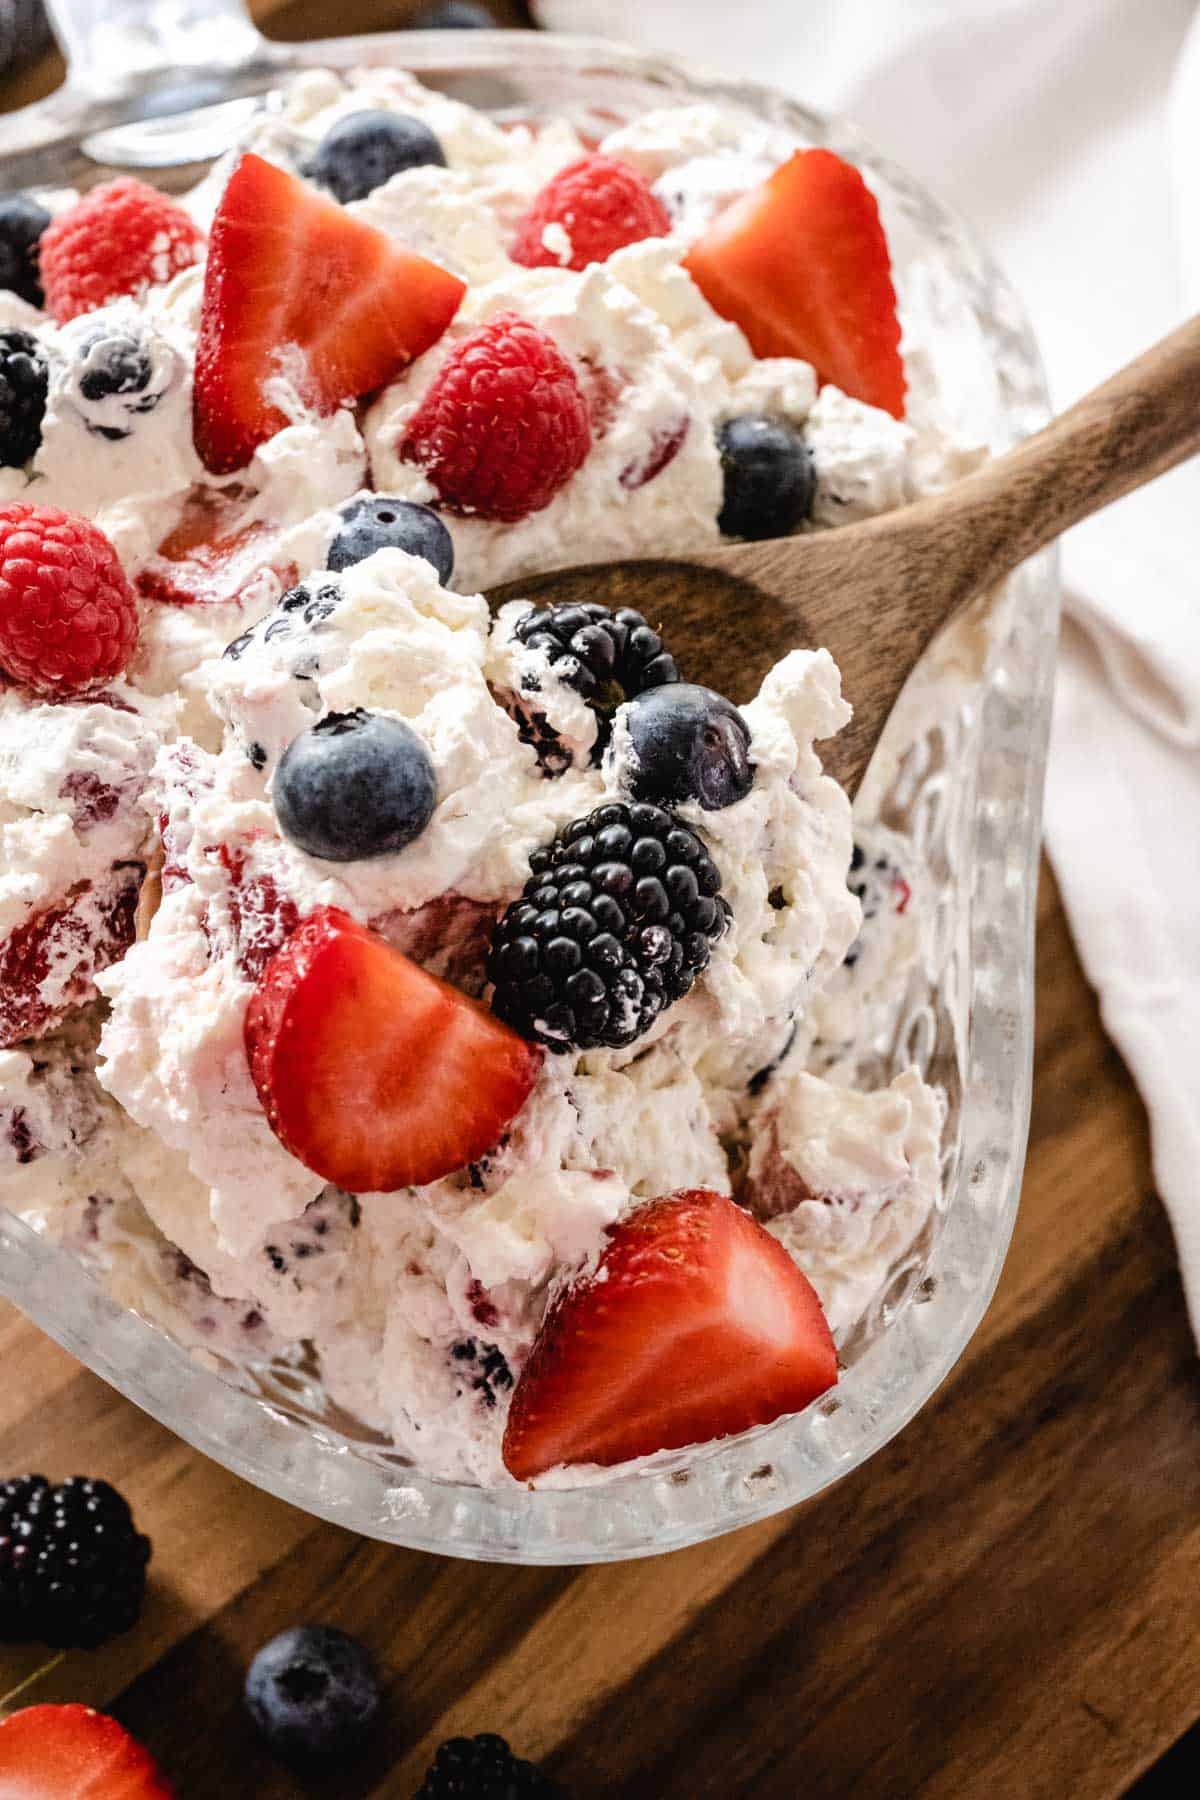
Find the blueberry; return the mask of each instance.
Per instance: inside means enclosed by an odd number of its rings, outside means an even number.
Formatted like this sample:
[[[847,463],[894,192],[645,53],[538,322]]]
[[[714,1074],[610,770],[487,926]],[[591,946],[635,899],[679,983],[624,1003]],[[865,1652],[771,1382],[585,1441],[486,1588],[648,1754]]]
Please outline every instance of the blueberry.
[[[272,1750],[286,1761],[311,1758],[326,1762],[353,1754],[366,1742],[376,1721],[381,1699],[377,1675],[370,1654],[353,1638],[333,1627],[305,1624],[282,1632],[257,1652],[247,1674],[244,1691],[247,1709]]]
[[[0,197],[0,288],[12,291],[34,306],[41,307],[45,301],[38,266],[38,248],[42,235],[51,222],[51,214],[42,206],[25,193],[8,193]]]
[[[48,388],[48,365],[44,351],[32,335],[19,329],[0,332],[0,466],[17,468],[23,466],[39,449]]]
[[[783,417],[748,414],[728,421],[718,429],[717,442],[724,479],[724,500],[717,524],[725,536],[756,540],[788,535],[809,515],[815,491],[815,473],[812,454],[799,430]]]
[[[379,110],[366,110],[347,115],[328,130],[304,172],[327,188],[343,204],[363,198],[398,172],[424,165],[447,166],[444,151],[436,135],[421,121],[408,115],[399,115]]]
[[[89,319],[75,329],[66,394],[90,434],[115,443],[133,436],[138,418],[153,412],[180,377],[178,359],[163,338],[147,333],[127,308],[117,317]]]
[[[634,798],[670,804],[696,800],[704,811],[720,810],[747,796],[753,783],[754,766],[750,759],[750,732],[742,715],[730,702],[709,689],[685,682],[647,690],[626,705],[625,716],[634,755],[627,779]]]
[[[333,540],[327,558],[327,568],[338,572],[367,558],[381,548],[394,547],[424,558],[433,566],[443,587],[447,585],[454,569],[453,538],[436,512],[426,506],[382,495],[372,495],[352,500],[339,510],[345,523]]]
[[[255,641],[255,633],[252,629],[242,633],[226,645],[222,653],[223,658],[233,661],[238,662]]]
[[[145,344],[132,335],[101,333],[87,341],[83,348],[85,356],[78,383],[80,395],[87,401],[96,401],[117,395],[145,395],[152,378],[153,366]]]
[[[436,805],[436,778],[430,754],[420,737],[404,721],[360,710],[346,714],[331,714],[291,742],[281,758],[274,780],[273,799],[280,828],[286,837],[313,857],[339,862],[384,856],[400,851],[424,831]]]
[[[440,4],[426,5],[410,21],[411,28],[436,30],[457,29],[496,29],[497,22],[488,9],[472,0],[445,0]]]

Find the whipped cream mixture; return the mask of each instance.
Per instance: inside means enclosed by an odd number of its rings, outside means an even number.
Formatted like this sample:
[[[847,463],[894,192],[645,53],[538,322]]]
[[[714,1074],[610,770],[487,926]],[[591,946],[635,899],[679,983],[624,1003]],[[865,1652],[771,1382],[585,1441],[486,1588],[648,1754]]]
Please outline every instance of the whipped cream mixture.
[[[247,143],[297,173],[336,120],[367,106],[423,119],[440,139],[448,165],[403,171],[349,209],[470,284],[446,335],[365,408],[311,416],[280,373],[274,398],[290,420],[233,479],[207,478],[192,445],[191,392],[204,266],[60,327],[13,296],[0,296],[0,326],[32,331],[50,362],[42,442],[29,469],[0,469],[0,503],[22,497],[84,514],[108,534],[142,597],[141,648],[125,678],[94,700],[46,705],[10,685],[0,695],[0,972],[37,990],[0,1006],[0,1200],[104,1266],[116,1294],[188,1344],[234,1362],[313,1349],[329,1396],[433,1475],[482,1483],[512,1482],[499,1456],[506,1409],[549,1299],[601,1253],[606,1229],[652,1198],[690,1187],[736,1194],[813,1281],[837,1338],[854,1329],[928,1223],[938,1195],[943,1101],[912,1069],[875,1093],[852,1088],[855,1044],[884,1032],[921,942],[920,876],[901,845],[854,846],[850,804],[813,749],[850,717],[825,651],[788,654],[743,709],[755,776],[748,795],[722,810],[679,807],[718,865],[732,920],[695,987],[628,1048],[550,1054],[502,1146],[479,1163],[423,1187],[352,1196],[324,1183],[272,1132],[248,1070],[242,1031],[254,983],[290,928],[320,905],[339,907],[435,972],[479,996],[489,930],[529,876],[529,855],[571,821],[628,791],[632,749],[620,715],[598,761],[596,715],[517,630],[528,606],[512,602],[493,619],[478,590],[558,565],[717,543],[723,484],[715,433],[725,419],[767,411],[801,426],[815,463],[814,528],[870,516],[954,478],[976,453],[947,422],[925,374],[918,324],[902,313],[911,396],[906,423],[818,383],[806,362],[755,358],[741,330],[716,315],[680,262],[689,244],[729,199],[764,179],[796,146],[706,104],[664,108],[618,130],[600,147],[641,171],[671,215],[672,229],[575,273],[561,226],[547,240],[560,266],[523,268],[506,254],[515,222],[550,177],[584,151],[568,125],[508,128],[395,72],[303,75]],[[325,563],[346,502],[365,488],[422,503],[437,499],[428,476],[396,447],[454,347],[481,324],[513,310],[554,339],[607,428],[551,503],[515,523],[453,517],[455,572],[447,588],[424,559],[386,548],[334,576]],[[422,737],[436,772],[437,806],[425,831],[400,853],[340,864],[309,856],[279,831],[271,785],[286,746],[324,715],[364,709],[408,722]],[[120,338],[145,374],[135,391],[89,400],[88,368]],[[513,699],[532,690],[568,766],[547,780]],[[203,599],[180,603],[170,585],[196,542],[224,545]],[[49,910],[63,915],[43,969],[21,959],[21,930]],[[192,214],[207,226],[233,159],[190,196]],[[554,1481],[599,1478],[577,1467]]]

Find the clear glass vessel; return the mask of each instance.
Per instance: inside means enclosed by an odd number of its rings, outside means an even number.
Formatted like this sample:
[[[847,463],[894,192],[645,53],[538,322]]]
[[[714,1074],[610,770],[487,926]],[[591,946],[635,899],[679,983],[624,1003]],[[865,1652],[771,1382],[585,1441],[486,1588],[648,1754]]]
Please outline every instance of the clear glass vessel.
[[[935,894],[926,969],[918,971],[894,1040],[868,1049],[880,1075],[913,1060],[948,1096],[943,1199],[936,1217],[848,1347],[838,1390],[799,1417],[675,1457],[652,1471],[570,1491],[483,1490],[427,1478],[325,1403],[316,1371],[304,1361],[237,1371],[204,1366],[145,1319],[116,1305],[84,1263],[0,1208],[0,1292],[96,1373],[207,1455],[301,1508],[382,1540],[463,1557],[524,1563],[583,1563],[647,1555],[700,1541],[803,1501],[865,1461],[912,1418],[955,1363],[982,1318],[1001,1269],[1018,1202],[1027,1132],[1033,1015],[1033,919],[1058,605],[1056,561],[1048,552],[1023,567],[992,602],[982,680],[934,648],[915,698],[894,717],[858,803],[860,818],[910,835],[933,875]],[[1047,403],[1038,359],[1018,302],[995,266],[955,218],[841,120],[819,117],[779,92],[722,80],[602,41],[514,32],[402,33],[283,46],[260,39],[233,0],[53,0],[71,71],[66,87],[41,104],[0,121],[3,186],[91,182],[133,166],[172,187],[188,184],[296,67],[394,63],[500,117],[570,116],[582,131],[598,134],[652,106],[704,96],[793,130],[802,141],[828,144],[868,170],[884,207],[899,283],[936,282],[947,322],[946,389],[982,397],[996,442],[1016,439],[1041,423]]]

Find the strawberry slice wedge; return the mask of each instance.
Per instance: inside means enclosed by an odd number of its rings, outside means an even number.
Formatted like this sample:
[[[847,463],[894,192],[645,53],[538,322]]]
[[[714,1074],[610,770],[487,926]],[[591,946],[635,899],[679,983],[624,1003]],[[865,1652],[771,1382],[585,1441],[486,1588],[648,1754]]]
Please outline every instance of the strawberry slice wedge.
[[[757,357],[797,357],[812,364],[821,382],[834,384],[850,396],[903,418],[906,386],[889,252],[876,200],[858,171],[830,150],[799,150],[764,182],[725,208],[690,249],[684,264],[715,311],[742,328]]]
[[[140,863],[117,864],[98,882],[79,881],[54,903],[31,914],[0,940],[0,1048],[10,1047],[26,1038],[44,1036],[73,1009],[96,998],[95,975],[122,959],[134,941],[138,901],[145,869]]]
[[[285,376],[307,406],[323,415],[383,385],[441,337],[457,310],[466,288],[456,276],[403,247],[291,175],[254,154],[246,152],[234,169],[217,211],[210,237],[195,369],[193,434],[198,455],[212,473],[228,473],[247,464],[256,447],[289,422],[263,389],[272,376]]]
[[[815,1291],[779,1242],[725,1196],[706,1190],[686,1190],[652,1201],[611,1229],[597,1269],[565,1292],[549,1309],[514,1393],[503,1443],[503,1461],[515,1478],[527,1481],[561,1464],[588,1463],[611,1466],[640,1456],[721,1438],[800,1410],[837,1382],[834,1342]]]
[[[158,1769],[148,1752],[112,1718],[79,1704],[35,1706],[18,1711],[0,1724],[0,1795],[3,1800],[173,1800],[176,1791]]]
[[[237,523],[239,508],[211,490],[198,490],[185,504],[181,518],[134,580],[141,597],[170,605],[225,604],[244,597],[267,605],[299,580],[298,566],[277,553],[277,537],[260,521]]]
[[[268,963],[251,998],[245,1022],[246,1052],[255,1087],[273,1130],[286,1147],[313,1171],[349,1192],[388,1191],[428,1183],[468,1164],[494,1148],[534,1087],[543,1055],[478,1004],[414,963],[375,933],[336,908],[320,908],[301,925]]]

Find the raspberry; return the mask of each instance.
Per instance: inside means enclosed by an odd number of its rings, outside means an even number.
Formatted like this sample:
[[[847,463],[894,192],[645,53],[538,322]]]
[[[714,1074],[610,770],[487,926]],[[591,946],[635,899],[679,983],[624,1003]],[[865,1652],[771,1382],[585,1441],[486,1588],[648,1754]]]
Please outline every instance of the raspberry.
[[[560,171],[537,196],[520,222],[510,253],[512,260],[527,267],[562,266],[578,271],[607,258],[626,245],[649,238],[666,236],[672,227],[668,212],[636,171],[613,158],[596,154],[584,157]],[[570,240],[571,256],[564,266],[555,248],[543,241],[547,226],[562,226]]]
[[[410,422],[401,450],[402,458],[422,466],[447,508],[512,523],[547,506],[587,457],[591,444],[590,411],[574,370],[552,339],[515,313],[505,311],[453,348]]]
[[[120,673],[129,662],[138,641],[137,603],[109,538],[87,520],[54,507],[15,502],[0,508],[0,669],[44,699],[60,699],[90,692]]]
[[[166,196],[135,178],[123,177],[91,191],[52,221],[41,239],[40,268],[48,310],[61,324],[121,296],[141,294],[148,286],[165,282],[200,258],[204,237],[187,213]]]

